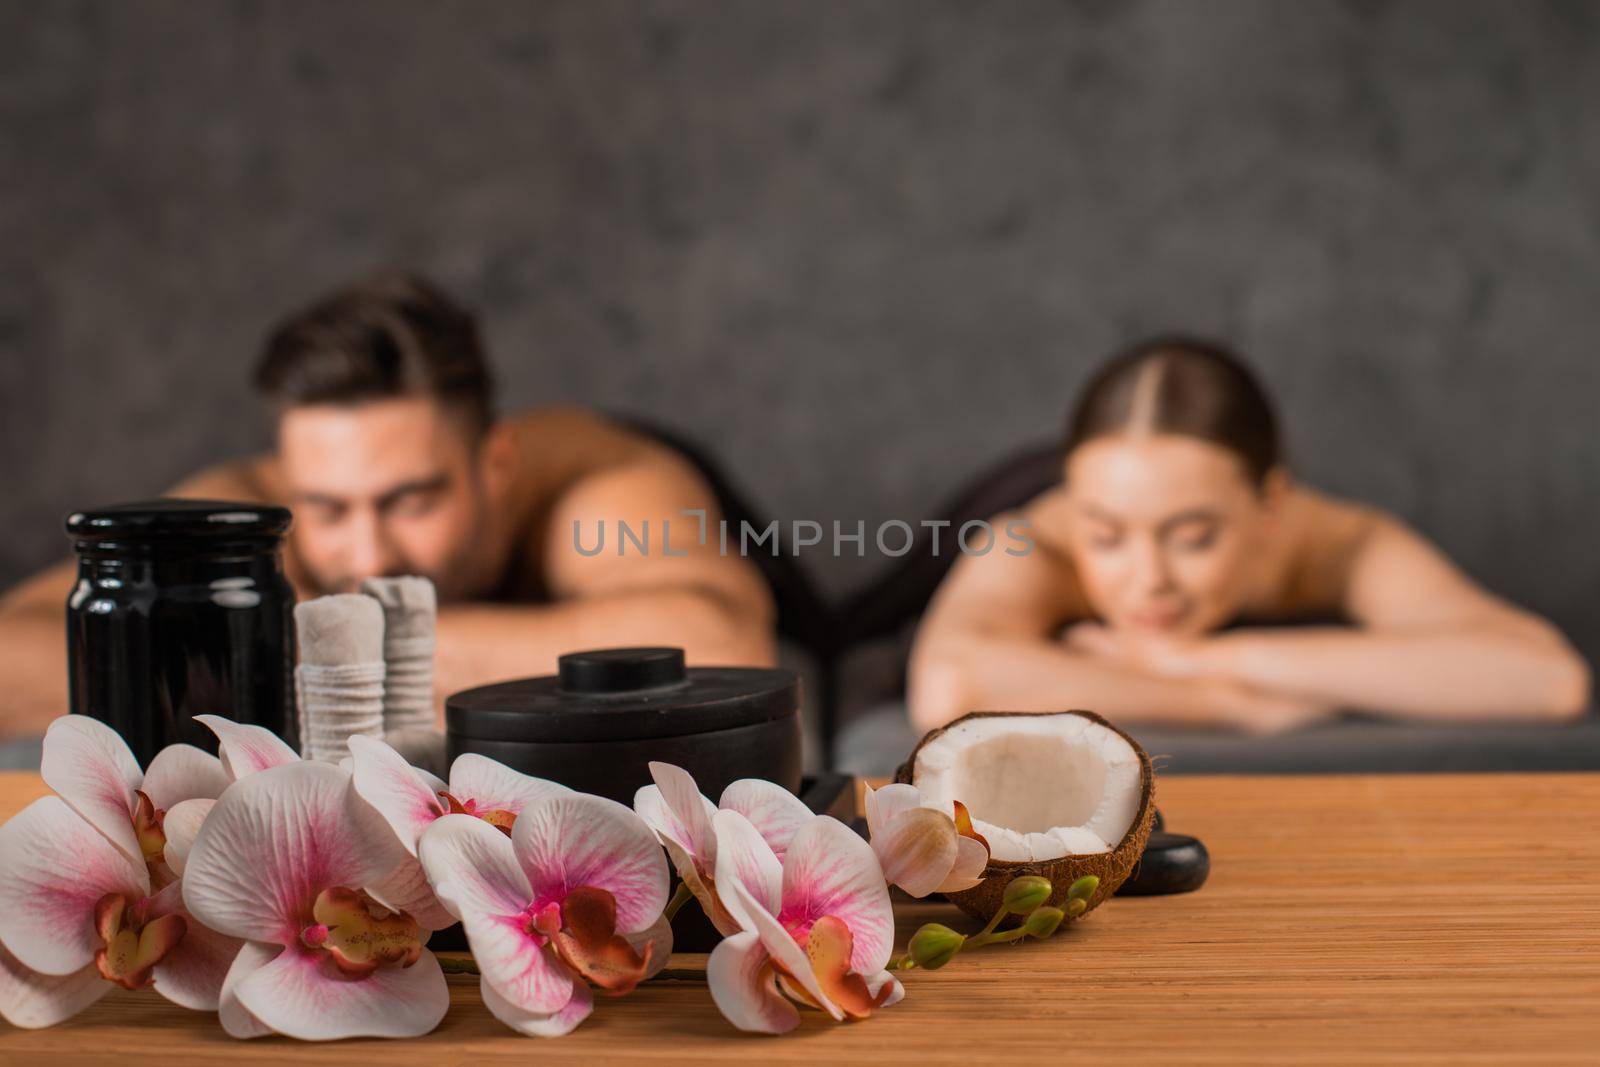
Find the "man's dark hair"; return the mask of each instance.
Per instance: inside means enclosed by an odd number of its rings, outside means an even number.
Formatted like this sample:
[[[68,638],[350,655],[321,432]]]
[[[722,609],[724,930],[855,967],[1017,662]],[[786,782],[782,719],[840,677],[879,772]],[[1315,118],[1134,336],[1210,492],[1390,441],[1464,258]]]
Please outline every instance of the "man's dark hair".
[[[344,288],[285,319],[271,332],[253,377],[258,391],[282,407],[324,403],[345,404],[410,395],[428,395],[461,415],[475,439],[486,430],[492,419],[492,378],[473,317],[431,282],[413,273],[393,272],[376,275]]]

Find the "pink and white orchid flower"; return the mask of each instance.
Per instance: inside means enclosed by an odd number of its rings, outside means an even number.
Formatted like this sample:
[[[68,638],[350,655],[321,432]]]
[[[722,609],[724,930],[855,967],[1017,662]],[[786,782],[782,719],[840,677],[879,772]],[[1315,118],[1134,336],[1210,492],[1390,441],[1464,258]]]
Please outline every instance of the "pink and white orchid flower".
[[[164,825],[169,810],[184,801],[215,798],[229,782],[219,759],[189,744],[174,744],[160,750],[143,772],[124,739],[110,726],[89,716],[70,714],[55,719],[45,731],[40,775],[61,799],[126,856],[148,866],[156,890],[173,881],[163,856],[167,840]]]
[[[217,715],[205,714],[194,717],[218,737],[220,766],[227,784],[251,773],[284,763],[300,761],[299,755],[271,731],[258,725],[237,723]],[[215,803],[213,795],[180,801],[167,810],[163,820],[165,840],[163,855],[168,869],[181,876],[185,859],[199,828]]]
[[[737,811],[751,823],[780,861],[798,829],[813,818],[813,813],[793,794],[775,783],[758,779],[742,779],[729,784],[715,806],[701,794],[693,777],[677,765],[651,761],[648,766],[655,784],[638,789],[633,807],[663,842],[678,874],[719,933],[725,936],[738,932],[739,925],[720,900],[714,885],[717,860],[717,841],[714,818],[719,810]]]
[[[910,784],[892,784],[880,789],[865,788],[864,806],[872,847],[889,882],[917,899],[934,892],[951,893],[970,888],[980,883],[991,854],[985,839],[974,831],[964,806],[956,801],[952,812],[924,804],[920,791]]]
[[[662,914],[667,898],[667,862],[651,830],[628,808],[607,799],[570,791],[545,797],[524,807],[507,835],[485,820],[452,813],[435,820],[422,835],[419,855],[438,896],[461,921],[481,973],[480,988],[489,1011],[513,1029],[533,1036],[558,1036],[570,1032],[592,1012],[591,983],[608,995],[621,996],[666,965],[672,933]]]
[[[525,807],[552,796],[570,793],[570,789],[557,783],[519,773],[490,758],[470,752],[459,755],[451,765],[449,783],[407,763],[399,753],[383,741],[359,735],[349,738],[356,791],[384,817],[406,849],[414,855],[423,832],[436,820],[450,813],[476,816],[509,836],[516,818]]]
[[[885,968],[893,952],[894,920],[888,888],[872,848],[845,825],[828,816],[814,816],[796,832],[781,863],[750,821],[735,811],[719,811],[714,818],[718,849],[715,882],[721,901],[741,928],[714,948],[707,965],[707,980],[718,1009],[740,1030],[780,1034],[797,1027],[800,1018],[791,1000],[828,1012],[836,1021],[860,1019],[901,999],[904,988]]]
[[[241,943],[206,927],[186,910],[180,882],[174,880],[152,893],[152,866],[143,850],[129,855],[58,796],[39,798],[0,828],[0,1014],[19,1027],[40,1027],[62,1021],[96,1001],[115,985],[130,989],[151,985],[170,1001],[195,1010],[216,1010],[226,972]],[[118,831],[124,827],[113,819],[117,794],[108,791],[97,797],[95,812]]]
[[[256,725],[242,724],[214,715],[195,716],[218,736],[222,763],[231,781],[276,766],[301,762],[301,757],[271,731]],[[408,912],[424,929],[437,930],[452,924],[452,918],[432,892],[413,848],[409,847],[392,872],[366,887],[366,891],[392,910]],[[215,801],[197,800],[177,804],[167,815],[169,830],[166,857],[169,866],[181,875],[189,847]],[[421,769],[411,768],[422,780],[436,780]],[[347,775],[352,773],[349,757],[339,765]]]
[[[261,770],[300,760],[301,756],[285,742],[269,729],[253,724],[238,723],[218,715],[205,714],[194,716],[195,720],[205,725],[218,737],[220,762],[230,782]]]
[[[245,940],[223,983],[220,1014],[224,1029],[236,1038],[275,1033],[311,1040],[361,1036],[411,1037],[434,1030],[448,1008],[448,990],[437,959],[424,946],[429,929],[372,891],[409,859],[379,815],[356,795],[350,773],[333,765],[296,760],[243,776],[224,792],[204,821],[184,863],[183,895],[190,912],[211,927]]]

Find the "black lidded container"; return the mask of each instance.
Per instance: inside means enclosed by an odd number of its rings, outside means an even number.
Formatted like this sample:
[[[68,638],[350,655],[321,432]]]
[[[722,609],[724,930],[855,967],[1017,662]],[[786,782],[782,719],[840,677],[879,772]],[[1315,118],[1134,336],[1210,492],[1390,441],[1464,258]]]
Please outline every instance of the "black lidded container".
[[[631,805],[636,789],[651,782],[647,764],[654,759],[676,764],[692,773],[702,793],[714,800],[734,779],[763,778],[798,793],[801,785],[802,752],[798,678],[786,670],[721,667],[687,668],[679,648],[627,648],[573,653],[559,658],[559,674],[490,685],[458,692],[446,699],[448,759],[470,752],[488,756],[522,772]]]
[[[216,752],[216,737],[192,716],[209,713],[266,727],[298,749],[293,683],[295,652],[293,619],[294,593],[283,570],[280,546],[292,518],[287,508],[225,501],[161,499],[75,512],[65,522],[79,560],[78,581],[68,598],[66,614],[71,711],[105,721],[122,735],[143,765],[168,743],[185,742]]]

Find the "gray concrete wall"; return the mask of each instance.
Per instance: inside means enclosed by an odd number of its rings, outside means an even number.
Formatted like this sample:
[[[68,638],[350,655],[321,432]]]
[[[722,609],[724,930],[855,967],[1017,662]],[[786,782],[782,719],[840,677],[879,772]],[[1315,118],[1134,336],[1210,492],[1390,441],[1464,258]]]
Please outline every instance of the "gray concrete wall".
[[[783,517],[916,520],[970,472],[1011,447],[1054,434],[1077,384],[1108,348],[1142,332],[1175,327],[1223,334],[1255,359],[1283,401],[1296,462],[1305,479],[1397,510],[1498,589],[1555,617],[1600,654],[1600,448],[1592,412],[1600,389],[1600,7],[1593,3],[1045,2],[275,3],[3,3],[0,19],[0,582],[62,554],[59,517],[71,507],[154,493],[191,469],[265,442],[245,376],[265,324],[326,286],[383,261],[432,271],[482,310],[509,404],[578,400],[674,422],[704,439],[767,510]],[[860,583],[885,561],[808,560],[833,593]]]

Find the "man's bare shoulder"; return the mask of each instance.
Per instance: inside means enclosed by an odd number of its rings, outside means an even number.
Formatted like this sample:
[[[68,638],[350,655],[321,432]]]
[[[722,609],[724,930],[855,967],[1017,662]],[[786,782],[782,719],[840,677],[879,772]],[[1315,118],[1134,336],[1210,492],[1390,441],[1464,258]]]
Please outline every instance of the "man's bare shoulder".
[[[524,451],[537,451],[543,454],[586,456],[597,459],[624,459],[633,454],[651,449],[654,444],[648,437],[598,412],[577,406],[561,405],[521,410],[504,416],[503,420],[514,432]]]
[[[273,458],[268,455],[258,455],[225,462],[202,469],[188,476],[167,491],[166,495],[180,498],[234,500],[255,503],[283,504],[286,497]]]
[[[626,497],[657,481],[678,490],[691,485],[697,500],[705,494],[697,466],[668,445],[596,412],[574,407],[550,407],[516,413],[503,419],[515,436],[518,459],[518,474],[515,497],[532,514],[540,514],[560,501],[578,496],[591,501],[616,493]]]

